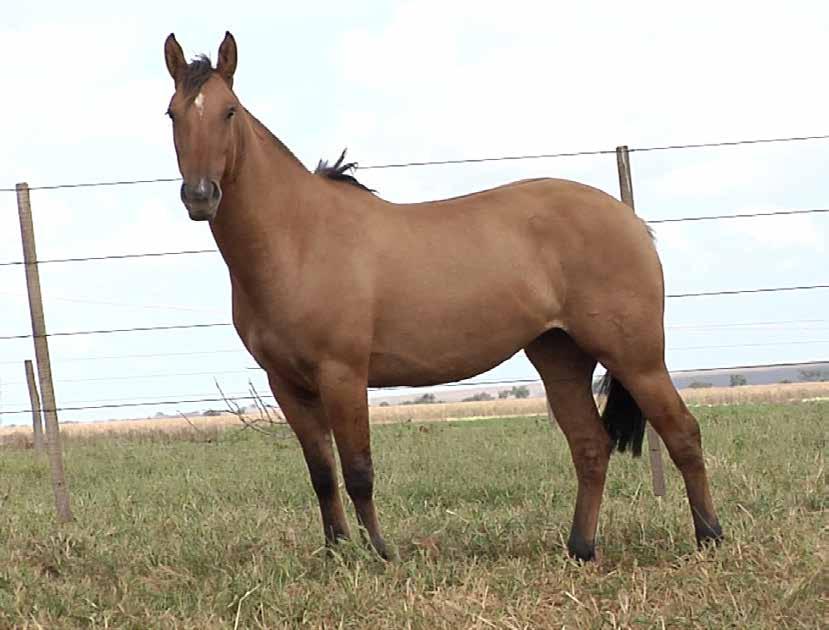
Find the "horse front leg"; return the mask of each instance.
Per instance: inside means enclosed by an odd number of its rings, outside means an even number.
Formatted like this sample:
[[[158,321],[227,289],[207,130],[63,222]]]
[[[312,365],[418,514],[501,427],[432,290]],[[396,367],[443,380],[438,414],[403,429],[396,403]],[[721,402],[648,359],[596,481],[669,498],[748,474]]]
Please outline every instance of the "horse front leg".
[[[339,492],[331,432],[323,407],[318,395],[302,392],[273,375],[269,375],[270,386],[288,423],[300,442],[309,472],[312,485],[318,499],[326,544],[331,547],[337,540],[349,538],[349,530]]]
[[[346,489],[354,504],[359,523],[364,529],[377,553],[385,560],[390,557],[381,531],[373,500],[374,473],[371,454],[366,371],[339,363],[328,363],[321,367],[319,381],[321,399],[329,422],[334,434],[341,462]]]

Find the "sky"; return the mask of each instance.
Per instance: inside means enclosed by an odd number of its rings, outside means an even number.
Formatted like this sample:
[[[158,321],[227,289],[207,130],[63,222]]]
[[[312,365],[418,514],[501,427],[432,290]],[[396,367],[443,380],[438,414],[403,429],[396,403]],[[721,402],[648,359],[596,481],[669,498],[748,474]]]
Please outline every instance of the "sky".
[[[234,32],[240,52],[234,88],[241,101],[309,167],[348,146],[349,156],[363,165],[665,145],[827,134],[829,5],[819,2],[567,2],[443,0],[291,3],[202,2],[199,7],[149,0],[136,5],[107,2],[19,2],[5,8],[0,33],[5,89],[0,104],[0,189],[25,181],[34,186],[178,176],[169,121],[164,115],[173,87],[163,61],[163,39],[173,31],[188,57],[205,52],[213,58],[226,29]],[[247,392],[249,379],[261,394],[267,391],[264,375],[254,370],[231,326],[205,329],[54,337],[49,342],[59,407],[217,397],[216,381],[230,395]],[[631,154],[636,211],[646,219],[829,207],[826,179],[829,140],[812,141]],[[230,322],[229,276],[218,253],[185,256],[40,265],[48,332]],[[678,293],[827,283],[828,214],[658,225],[655,230],[669,293]],[[668,365],[672,370],[829,359],[829,290],[668,300],[666,316]],[[41,259],[214,248],[208,225],[190,222],[173,183],[32,192],[38,254]],[[390,201],[409,202],[453,196],[532,176],[573,178],[618,195],[615,157],[598,156],[359,171],[359,178]],[[0,341],[0,424],[25,423],[28,405],[22,361],[33,357],[32,340]],[[30,333],[23,268],[0,265],[0,336]],[[0,262],[22,259],[14,193],[0,192]],[[63,412],[63,421],[136,417],[223,405],[176,405]],[[535,376],[521,353],[479,379],[521,379]]]

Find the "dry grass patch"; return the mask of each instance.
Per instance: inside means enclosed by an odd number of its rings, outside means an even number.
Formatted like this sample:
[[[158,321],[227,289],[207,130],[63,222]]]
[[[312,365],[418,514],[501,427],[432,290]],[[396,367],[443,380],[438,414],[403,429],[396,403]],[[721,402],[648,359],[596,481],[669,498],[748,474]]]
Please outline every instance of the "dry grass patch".
[[[829,382],[804,382],[800,383],[785,383],[762,385],[750,385],[735,387],[717,387],[694,389],[689,388],[681,391],[682,396],[689,405],[708,405],[797,402],[819,399],[829,399]]]
[[[61,423],[61,432],[65,440],[128,439],[159,441],[183,440],[194,441],[214,441],[227,430],[244,426],[233,413],[225,413],[217,416],[200,416],[152,418],[84,423],[71,422],[71,415]],[[504,418],[534,416],[547,416],[546,400],[540,398],[466,402],[377,406],[370,407],[371,422],[377,424]],[[796,402],[829,399],[829,382],[819,382],[694,389],[683,389],[680,393],[690,406],[706,406]],[[23,448],[32,448],[31,429],[26,426],[0,427],[0,444]]]

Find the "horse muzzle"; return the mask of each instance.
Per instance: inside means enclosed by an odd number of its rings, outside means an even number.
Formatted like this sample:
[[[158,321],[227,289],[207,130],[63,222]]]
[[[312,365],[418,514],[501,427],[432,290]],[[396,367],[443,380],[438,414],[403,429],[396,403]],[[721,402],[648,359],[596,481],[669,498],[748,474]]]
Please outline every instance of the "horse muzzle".
[[[184,181],[181,187],[181,199],[188,211],[191,220],[198,221],[212,220],[215,216],[222,197],[221,188],[217,181],[202,177],[194,182]]]

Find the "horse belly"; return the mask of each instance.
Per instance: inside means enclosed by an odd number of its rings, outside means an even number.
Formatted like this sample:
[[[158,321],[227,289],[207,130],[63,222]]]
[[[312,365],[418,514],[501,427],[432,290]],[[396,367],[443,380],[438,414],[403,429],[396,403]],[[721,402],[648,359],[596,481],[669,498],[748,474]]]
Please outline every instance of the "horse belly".
[[[508,317],[501,311],[482,317],[469,317],[465,314],[447,313],[439,318],[413,316],[407,323],[376,337],[370,356],[369,384],[376,387],[433,385],[472,377],[493,368],[512,356],[545,331],[561,324],[556,318],[530,314],[515,308]]]

